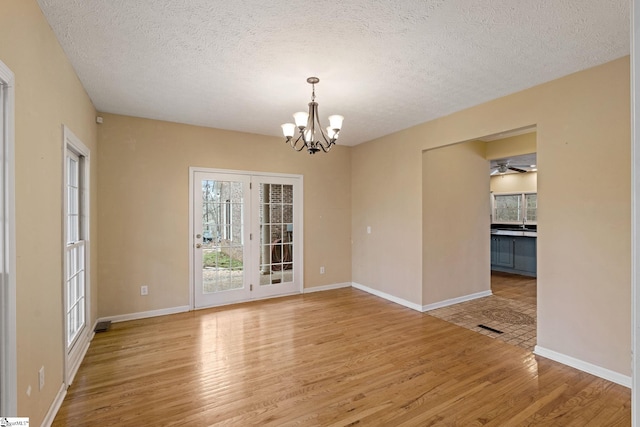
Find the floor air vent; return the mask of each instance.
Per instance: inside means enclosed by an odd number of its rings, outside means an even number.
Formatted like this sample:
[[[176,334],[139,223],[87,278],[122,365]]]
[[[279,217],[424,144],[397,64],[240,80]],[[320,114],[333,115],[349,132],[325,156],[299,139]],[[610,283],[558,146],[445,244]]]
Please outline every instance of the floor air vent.
[[[109,330],[111,325],[111,321],[102,321],[97,323],[95,328],[94,331],[94,332],[98,333],[99,332],[105,332]]]
[[[480,324],[477,326],[486,330],[488,330],[495,333],[502,334],[503,332],[493,328],[489,327],[485,325]]]

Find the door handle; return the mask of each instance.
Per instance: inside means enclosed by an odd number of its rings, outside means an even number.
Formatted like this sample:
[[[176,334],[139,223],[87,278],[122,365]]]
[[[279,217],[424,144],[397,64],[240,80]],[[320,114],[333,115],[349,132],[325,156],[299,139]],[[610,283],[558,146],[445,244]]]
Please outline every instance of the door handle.
[[[196,237],[197,238],[199,239],[203,236],[201,234],[197,234]]]
[[[197,248],[201,248],[202,245],[199,243],[198,243],[194,246]]]

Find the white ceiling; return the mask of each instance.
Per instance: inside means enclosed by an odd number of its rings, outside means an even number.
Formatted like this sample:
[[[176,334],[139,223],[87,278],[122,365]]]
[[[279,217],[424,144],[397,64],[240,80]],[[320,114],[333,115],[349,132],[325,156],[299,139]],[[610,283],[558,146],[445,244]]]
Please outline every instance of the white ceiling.
[[[629,54],[629,0],[333,0],[297,1],[285,0],[37,0],[98,111],[270,135],[281,135],[280,124],[292,120],[291,113],[307,109],[311,90],[305,79],[312,75],[320,78],[316,93],[323,122],[330,113],[346,116],[339,144],[354,145]]]

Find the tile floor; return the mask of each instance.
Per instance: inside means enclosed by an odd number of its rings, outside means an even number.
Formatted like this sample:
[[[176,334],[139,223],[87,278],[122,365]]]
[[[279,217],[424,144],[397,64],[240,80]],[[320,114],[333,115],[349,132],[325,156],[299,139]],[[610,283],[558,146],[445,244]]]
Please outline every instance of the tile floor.
[[[428,314],[490,337],[533,351],[536,341],[536,279],[522,276],[504,273],[492,273],[492,296],[482,298],[434,310],[428,312]],[[500,333],[485,329],[477,325],[483,325],[501,332]]]

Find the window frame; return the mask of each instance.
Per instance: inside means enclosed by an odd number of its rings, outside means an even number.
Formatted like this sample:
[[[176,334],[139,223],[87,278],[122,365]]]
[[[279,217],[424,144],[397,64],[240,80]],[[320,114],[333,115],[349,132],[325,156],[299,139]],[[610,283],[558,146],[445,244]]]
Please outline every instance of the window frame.
[[[92,335],[92,331],[89,323],[91,319],[91,291],[90,275],[91,271],[90,236],[90,179],[91,157],[90,150],[67,126],[63,125],[63,157],[62,196],[63,200],[62,225],[63,232],[62,239],[63,258],[62,263],[62,305],[64,316],[63,342],[64,362],[64,381],[67,387],[72,384],[73,379],[88,348]],[[81,283],[84,289],[82,300],[83,324],[70,340],[68,339],[69,321],[67,314],[68,304],[68,288],[67,284],[69,263],[69,252],[82,245],[83,273],[84,278]],[[78,240],[74,242],[68,242],[69,230],[69,224],[67,216],[68,210],[68,166],[67,161],[70,156],[76,158],[78,162],[78,194]]]
[[[526,191],[522,192],[491,192],[491,224],[522,224],[537,225],[537,197],[536,200],[536,220],[528,220],[527,215],[527,195],[531,195],[533,194],[537,196],[537,191]],[[505,220],[498,221],[496,214],[496,197],[500,196],[519,196],[521,200],[520,203],[520,216],[522,219],[518,221],[503,221]]]

